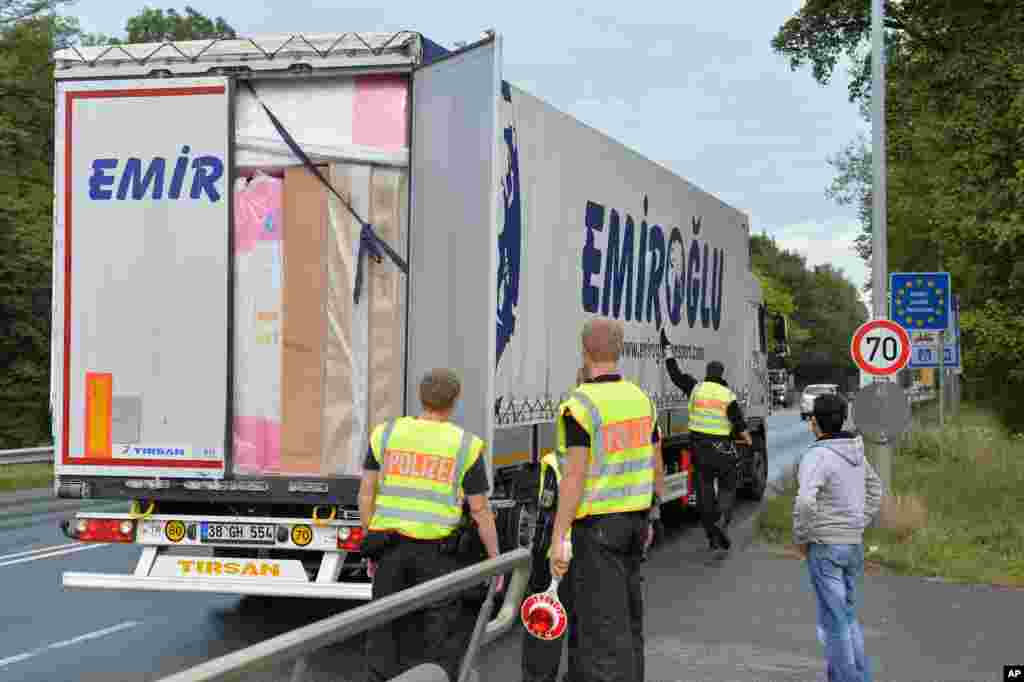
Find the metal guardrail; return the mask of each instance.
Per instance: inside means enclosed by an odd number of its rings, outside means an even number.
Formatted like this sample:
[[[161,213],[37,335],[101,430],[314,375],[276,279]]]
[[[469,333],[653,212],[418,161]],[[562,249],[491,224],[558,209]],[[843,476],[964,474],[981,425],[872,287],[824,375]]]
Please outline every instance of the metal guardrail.
[[[306,657],[319,650],[418,610],[431,603],[450,598],[497,575],[513,571],[500,612],[485,628],[484,622],[492,607],[493,581],[483,604],[461,668],[458,682],[471,679],[470,673],[477,650],[505,633],[513,624],[518,623],[518,608],[525,594],[530,571],[531,555],[528,549],[520,548],[364,605],[344,613],[329,617],[161,679],[159,682],[223,682],[246,679],[247,675],[288,660],[297,660],[291,678],[292,682],[303,682],[306,669]],[[424,665],[410,670],[395,680],[447,680],[447,674],[439,677],[434,665]]]
[[[9,464],[43,463],[52,462],[54,455],[54,449],[51,445],[50,447],[42,447],[4,450],[0,450],[0,465]]]

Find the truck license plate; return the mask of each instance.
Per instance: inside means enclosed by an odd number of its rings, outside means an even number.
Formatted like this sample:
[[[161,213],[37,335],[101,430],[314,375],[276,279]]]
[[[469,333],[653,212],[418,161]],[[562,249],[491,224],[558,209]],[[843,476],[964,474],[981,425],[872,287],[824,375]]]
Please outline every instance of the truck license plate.
[[[231,543],[254,544],[275,544],[276,527],[272,524],[248,524],[201,522],[201,541],[205,543]]]

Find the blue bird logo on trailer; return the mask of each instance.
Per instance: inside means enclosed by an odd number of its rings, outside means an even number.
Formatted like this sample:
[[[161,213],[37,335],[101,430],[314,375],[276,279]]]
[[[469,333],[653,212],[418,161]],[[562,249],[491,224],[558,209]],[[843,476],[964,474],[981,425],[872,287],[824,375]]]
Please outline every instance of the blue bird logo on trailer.
[[[501,187],[504,212],[504,224],[498,239],[496,350],[496,368],[515,331],[516,321],[515,311],[518,306],[523,233],[519,159],[516,129],[513,116],[508,116],[509,124],[503,128],[506,156],[506,170]],[[507,107],[511,107],[511,88],[508,82],[502,80],[502,96]]]

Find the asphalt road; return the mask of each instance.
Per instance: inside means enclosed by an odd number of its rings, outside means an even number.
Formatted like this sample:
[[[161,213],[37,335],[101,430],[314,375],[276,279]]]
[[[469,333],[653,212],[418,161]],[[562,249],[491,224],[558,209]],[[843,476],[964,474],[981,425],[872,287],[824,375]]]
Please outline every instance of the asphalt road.
[[[0,615],[0,680],[28,682],[93,681],[150,681],[352,607],[348,604],[296,599],[242,599],[237,597],[181,593],[142,593],[103,591],[64,591],[60,584],[63,570],[117,573],[131,572],[140,550],[131,546],[85,545],[70,542],[58,530],[58,521],[73,514],[66,509],[55,512],[53,501],[30,508],[0,509],[0,578],[4,600]],[[769,476],[773,479],[796,460],[813,438],[795,411],[790,410],[769,419]],[[359,641],[351,641],[317,658],[314,668],[331,672],[336,682],[358,669]],[[673,533],[676,538],[694,535],[692,526]],[[749,505],[737,514],[749,514],[755,507]],[[675,551],[671,542],[662,551]],[[712,565],[699,570],[714,571]]]

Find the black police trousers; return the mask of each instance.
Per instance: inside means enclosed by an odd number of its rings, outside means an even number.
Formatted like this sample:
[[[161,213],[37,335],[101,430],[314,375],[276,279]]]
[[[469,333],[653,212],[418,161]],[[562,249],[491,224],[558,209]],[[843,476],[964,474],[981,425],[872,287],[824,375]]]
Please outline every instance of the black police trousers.
[[[578,677],[572,682],[644,682],[643,581],[640,572],[643,548],[648,521],[648,510],[639,512],[597,515],[574,522],[572,534],[573,553],[571,586],[574,597],[578,652]]]
[[[565,682],[578,682],[579,652],[578,638],[572,581],[574,573],[574,562],[570,562],[570,568],[558,585],[558,597],[565,608],[568,620],[566,632],[559,639],[549,641],[535,638],[523,627],[522,658],[522,682],[556,682],[562,658],[563,645],[568,647],[568,672]],[[527,591],[528,595],[546,590],[551,583],[550,562],[547,555],[549,543],[533,549],[532,571]]]
[[[726,522],[730,521],[736,494],[737,478],[735,447],[729,438],[723,438],[707,436],[696,436],[694,440],[694,462],[698,478],[698,501],[702,525],[709,540],[714,537],[714,526],[723,515]],[[716,497],[714,485],[716,478],[718,482],[718,493]]]
[[[457,624],[461,614],[461,599],[453,598],[429,606],[367,632],[365,642],[366,682],[383,682],[397,676],[409,668],[428,662],[436,663],[446,670],[451,680],[456,680],[466,642],[458,634]],[[427,542],[401,538],[398,542],[385,550],[379,559],[373,583],[372,598],[376,600],[452,572],[459,567],[453,555],[441,553],[441,542]]]

